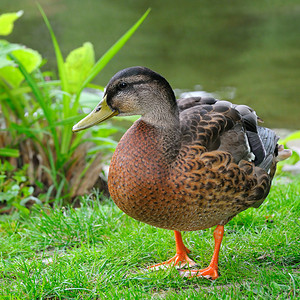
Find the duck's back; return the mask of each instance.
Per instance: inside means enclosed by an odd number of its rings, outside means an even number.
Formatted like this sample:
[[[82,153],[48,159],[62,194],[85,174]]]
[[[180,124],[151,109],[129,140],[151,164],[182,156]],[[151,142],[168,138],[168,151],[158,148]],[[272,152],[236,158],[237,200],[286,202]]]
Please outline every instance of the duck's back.
[[[211,227],[217,224],[224,224],[237,214],[251,206],[257,206],[268,194],[271,181],[275,168],[275,157],[277,137],[271,130],[259,129],[255,112],[246,106],[237,106],[225,101],[218,101],[212,98],[191,98],[178,100],[178,105],[180,113],[181,135],[178,155],[171,163],[165,155],[160,130],[140,120],[135,123],[123,137],[118,145],[110,166],[109,181],[109,187],[111,195],[116,204],[127,214],[136,219],[155,226],[175,230],[197,230]]]

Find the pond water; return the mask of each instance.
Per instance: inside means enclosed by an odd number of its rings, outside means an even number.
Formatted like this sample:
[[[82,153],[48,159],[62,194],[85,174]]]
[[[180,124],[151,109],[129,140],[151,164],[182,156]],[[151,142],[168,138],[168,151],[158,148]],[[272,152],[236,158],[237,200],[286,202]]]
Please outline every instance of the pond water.
[[[93,42],[97,59],[143,14],[148,7],[152,8],[150,15],[128,43],[95,80],[99,84],[105,85],[111,76],[120,69],[135,65],[143,65],[153,69],[167,78],[173,88],[189,91],[202,90],[237,103],[244,103],[252,106],[265,121],[265,126],[299,129],[300,109],[300,0],[290,0],[229,0],[225,1],[209,0],[192,0],[188,1],[170,0],[159,1],[135,0],[124,1],[120,0],[41,0],[39,1],[48,16],[57,36],[63,55],[87,41]],[[8,39],[14,42],[22,43],[40,52],[49,61],[43,69],[55,69],[54,53],[49,35],[34,0],[1,0],[1,12],[24,10],[25,14],[16,24],[14,32]]]

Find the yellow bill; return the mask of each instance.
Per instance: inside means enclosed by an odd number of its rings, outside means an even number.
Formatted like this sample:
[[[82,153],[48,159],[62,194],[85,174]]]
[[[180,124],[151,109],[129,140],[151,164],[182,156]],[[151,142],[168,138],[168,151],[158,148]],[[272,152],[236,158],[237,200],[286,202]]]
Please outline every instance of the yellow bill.
[[[104,121],[114,116],[118,115],[118,111],[113,111],[107,104],[107,102],[106,95],[102,100],[95,108],[92,112],[83,119],[73,126],[72,131],[75,132],[85,129],[86,129]]]

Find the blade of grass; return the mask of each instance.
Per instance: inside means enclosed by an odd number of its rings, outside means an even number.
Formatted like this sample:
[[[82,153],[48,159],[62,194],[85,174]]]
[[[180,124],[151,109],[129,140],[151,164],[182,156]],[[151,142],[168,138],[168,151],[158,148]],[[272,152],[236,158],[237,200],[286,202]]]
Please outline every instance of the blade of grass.
[[[41,6],[37,4],[41,14],[47,27],[51,37],[56,57],[59,76],[61,81],[61,87],[63,98],[63,118],[68,118],[70,115],[70,104],[71,98],[69,94],[69,90],[64,61],[60,48],[53,30],[47,17]],[[71,134],[68,132],[71,131],[71,125],[62,131],[61,145],[60,152],[64,154],[68,152],[70,144],[71,138]]]
[[[60,79],[61,81],[61,85],[62,91],[68,92],[68,85],[64,63],[64,61],[60,48],[53,30],[47,17],[44,11],[41,6],[37,4],[41,14],[48,29],[52,40],[56,57],[58,70]],[[68,106],[64,104],[64,111],[67,115],[68,111]],[[65,96],[65,101],[69,103],[70,99],[67,99],[67,95],[63,95]]]
[[[37,139],[36,136],[38,135],[42,136],[43,134],[45,135],[51,136],[51,132],[50,134],[48,130],[46,130],[50,127],[43,128],[45,129],[35,128],[31,128],[28,126],[20,125],[16,123],[12,123],[10,126],[10,128],[16,130],[17,133],[18,131],[18,134],[24,134],[28,137],[37,141],[38,142],[40,142],[41,139]]]
[[[4,91],[5,91],[2,95],[1,99],[0,100],[2,103],[1,102],[2,107],[2,111],[3,110],[9,111],[8,107],[14,110],[14,115],[18,115],[16,116],[21,120],[23,124],[28,124],[28,123],[24,115],[24,111],[20,102],[20,99],[12,94],[12,90],[2,81],[0,84]],[[9,98],[13,106],[13,108],[6,102],[8,101],[1,101],[2,100],[7,100],[5,99]],[[7,117],[4,119],[8,121],[6,122],[10,122],[11,120],[11,118]]]
[[[23,87],[19,87],[9,91],[11,96],[16,96],[28,93],[32,90],[31,89],[29,86],[21,86]],[[60,86],[60,84],[61,84],[59,80],[51,80],[53,81],[37,82],[37,86],[40,87],[45,87]],[[0,101],[8,97],[7,96],[7,95],[3,93],[4,94],[0,94]]]
[[[81,119],[82,119],[82,116],[78,115],[73,115],[75,116],[72,116],[63,120],[55,122],[54,126],[65,126],[69,125],[72,126]]]
[[[11,157],[15,157],[15,158],[19,157],[20,153],[19,150],[10,148],[0,148],[0,156]]]

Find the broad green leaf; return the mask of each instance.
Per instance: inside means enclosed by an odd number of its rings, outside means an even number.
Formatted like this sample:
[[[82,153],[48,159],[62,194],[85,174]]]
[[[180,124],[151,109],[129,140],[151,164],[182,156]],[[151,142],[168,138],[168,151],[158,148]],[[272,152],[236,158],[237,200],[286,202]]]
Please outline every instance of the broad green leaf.
[[[77,93],[81,86],[84,81],[95,63],[94,49],[92,43],[86,42],[83,46],[74,50],[70,52],[66,59],[65,65],[66,75],[68,83],[68,88],[70,93],[73,94]]]
[[[88,155],[92,155],[100,152],[104,152],[106,150],[109,152],[113,152],[115,149],[117,147],[111,144],[102,143],[102,144],[96,147],[94,147],[88,150]]]
[[[28,73],[30,73],[37,68],[38,68],[41,63],[42,59],[40,54],[36,51],[28,48],[23,48],[25,49],[20,49],[12,51],[11,54],[19,60],[22,64]],[[12,66],[7,66],[0,69],[0,77],[2,78],[13,87],[15,88],[19,86],[20,84],[24,79],[24,77],[20,71],[19,68]]]
[[[30,73],[37,68],[38,68],[42,61],[42,57],[41,56],[37,51],[27,48],[23,49],[19,49],[12,52],[12,53],[22,64],[25,68],[28,73]]]
[[[24,207],[29,200],[33,201],[37,204],[42,205],[42,202],[37,198],[33,196],[30,196],[34,191],[33,187],[24,187],[22,188],[22,192],[24,195],[28,195],[28,196],[20,201],[20,205]]]
[[[0,15],[0,35],[4,35],[4,36],[8,35],[12,32],[15,20],[16,20],[23,15],[23,11],[18,11],[20,12],[12,13],[7,13]]]

